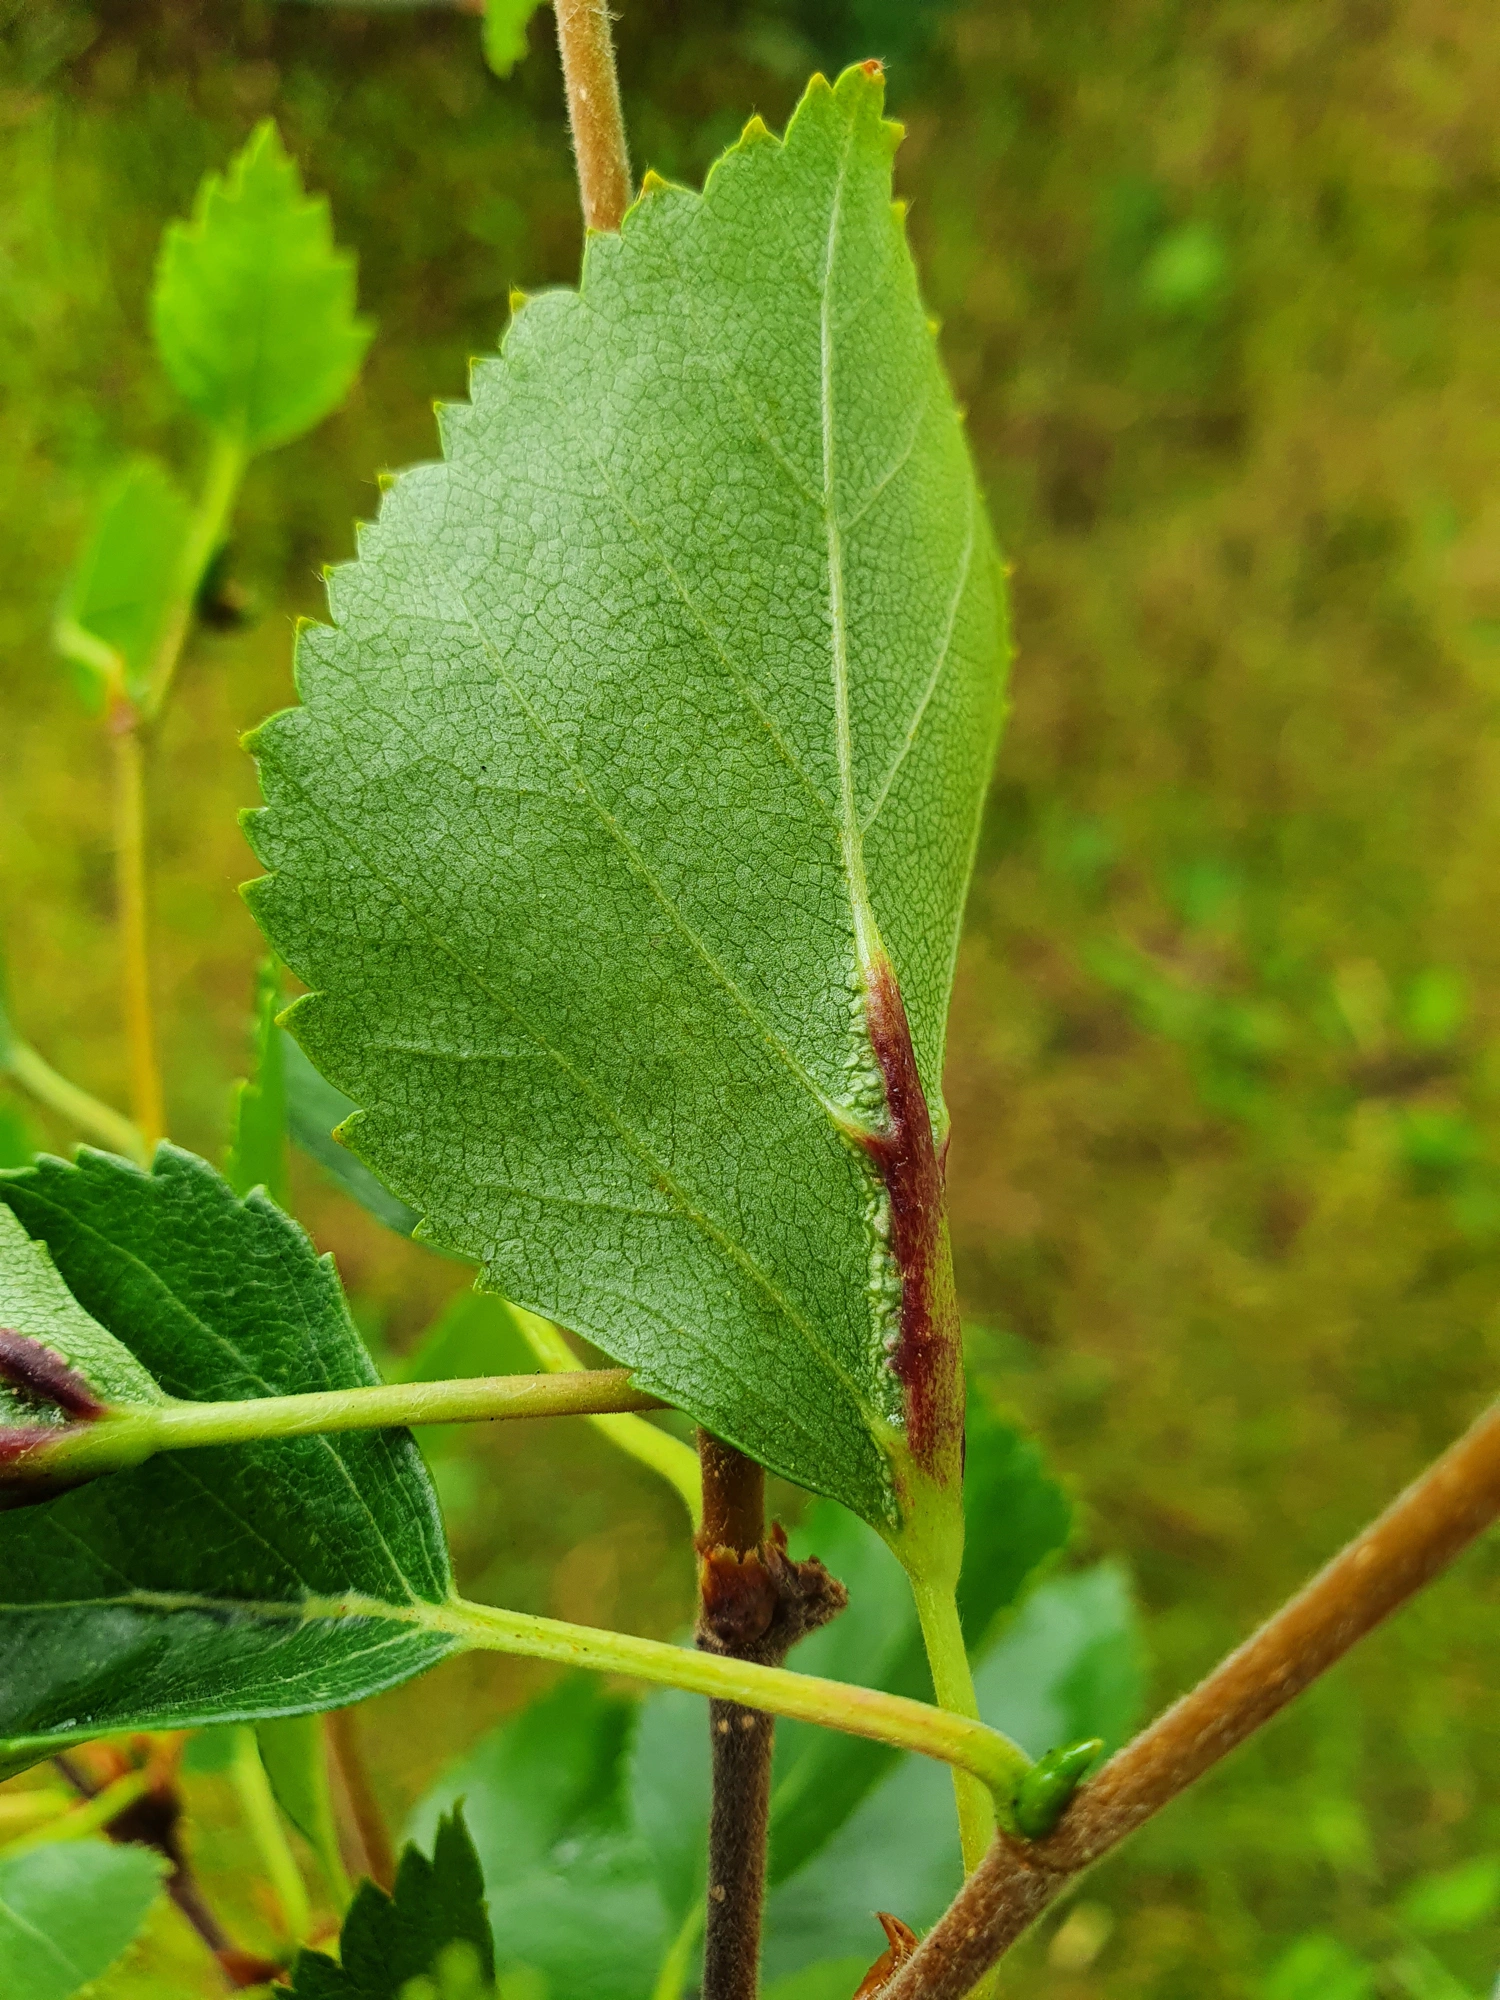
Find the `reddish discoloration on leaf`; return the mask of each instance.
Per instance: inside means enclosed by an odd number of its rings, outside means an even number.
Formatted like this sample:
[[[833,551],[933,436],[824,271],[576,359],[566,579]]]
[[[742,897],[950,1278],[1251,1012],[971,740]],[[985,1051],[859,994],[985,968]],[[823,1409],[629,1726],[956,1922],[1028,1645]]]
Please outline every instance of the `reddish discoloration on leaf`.
[[[961,1446],[963,1401],[959,1337],[945,1225],[944,1155],[937,1150],[900,991],[888,962],[881,960],[872,971],[867,990],[867,1022],[871,1045],[885,1083],[889,1128],[863,1142],[881,1172],[890,1203],[890,1248],[899,1273],[901,1289],[899,1335],[891,1362],[905,1392],[907,1439],[913,1455],[929,1470],[939,1471],[947,1449]]]
[[[914,1931],[900,1919],[888,1912],[876,1913],[889,1942],[888,1948],[872,1966],[854,1995],[852,2000],[873,2000],[899,1967],[915,1952],[919,1941]]]
[[[108,1412],[88,1383],[70,1367],[62,1357],[36,1339],[10,1329],[0,1328],[0,1380],[85,1422],[101,1418]]]

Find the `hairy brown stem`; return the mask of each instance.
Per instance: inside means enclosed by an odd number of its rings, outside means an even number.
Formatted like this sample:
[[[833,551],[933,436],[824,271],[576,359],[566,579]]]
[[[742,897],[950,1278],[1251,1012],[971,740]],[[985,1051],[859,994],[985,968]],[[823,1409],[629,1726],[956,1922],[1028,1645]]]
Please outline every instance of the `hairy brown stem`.
[[[763,1468],[734,1448],[699,1430],[704,1522],[699,1533],[699,1612],[696,1640],[700,1650],[779,1667],[795,1642],[843,1609],[845,1593],[816,1560],[794,1565],[785,1554],[785,1536],[778,1526],[766,1534]],[[709,1701],[712,1781],[702,2000],[756,2000],[766,1870],[774,1716],[729,1702]]]
[[[389,1893],[395,1887],[396,1859],[387,1821],[375,1792],[363,1750],[357,1711],[349,1708],[329,1712],[327,1719],[327,1738],[334,1766],[363,1850],[365,1870],[377,1886]]]
[[[631,177],[617,79],[607,0],[555,0],[555,12],[584,219],[588,230],[617,231],[631,199]]]
[[[754,2000],[758,1984],[759,1945],[766,1870],[774,1717],[733,1703],[709,1701],[712,1782],[702,2000]],[[701,1649],[740,1658],[759,1658],[776,1609],[774,1588],[759,1556],[765,1533],[763,1469],[746,1455],[699,1430],[704,1522],[700,1534],[700,1602],[697,1642]]]
[[[1500,1514],[1500,1404],[1494,1405],[1377,1519],[1203,1681],[1126,1746],[1075,1798],[1053,1834],[1030,1845],[1001,1834],[921,1948],[881,1991],[881,2000],[959,2000],[1080,1871],[1092,1865],[1284,1707],[1376,1625],[1438,1574]]]

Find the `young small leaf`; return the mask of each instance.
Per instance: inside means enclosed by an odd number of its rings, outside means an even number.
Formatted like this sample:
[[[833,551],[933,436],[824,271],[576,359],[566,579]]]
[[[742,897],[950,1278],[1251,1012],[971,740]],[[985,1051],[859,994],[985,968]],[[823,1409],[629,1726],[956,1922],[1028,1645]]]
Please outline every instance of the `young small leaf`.
[[[507,78],[528,52],[528,25],[541,4],[541,0],[484,0],[483,47],[486,63],[498,77]]]
[[[447,1554],[429,1482],[409,1433],[379,1431],[168,1454],[0,1520],[0,1734],[11,1757],[122,1729],[184,1727],[342,1706],[418,1673],[451,1649],[449,1640],[400,1621],[403,1609],[444,1600],[451,1585]],[[205,1162],[163,1145],[150,1173],[85,1149],[74,1166],[50,1159],[0,1178],[0,1211],[13,1244],[15,1223],[46,1245],[85,1325],[98,1325],[170,1396],[211,1400],[354,1386],[377,1379],[347,1313],[334,1271],[291,1221],[258,1193],[241,1202]],[[317,1600],[370,1602],[370,1616],[318,1616]]]
[[[363,1883],[344,1921],[338,1962],[318,1951],[303,1951],[297,1959],[292,1982],[292,2000],[399,2000],[408,1982],[430,1976],[445,1953],[456,1944],[467,1946],[477,1961],[482,1987],[493,1983],[494,1958],[480,1866],[459,1808],[437,1825],[432,1859],[410,1845],[401,1858],[393,1895],[388,1896],[371,1882]]]
[[[226,1163],[226,1179],[237,1194],[244,1195],[261,1185],[280,1206],[287,1206],[289,1174],[288,1169],[287,1099],[283,1051],[285,1039],[275,1022],[283,1002],[281,970],[274,958],[267,958],[257,970],[251,1077],[236,1086],[232,1110],[231,1142]]]
[[[57,649],[84,671],[99,694],[113,658],[120,663],[127,691],[135,696],[144,687],[175,594],[179,589],[190,515],[188,504],[166,469],[153,458],[137,458],[124,467],[105,490],[90,539],[78,563],[53,629]]]
[[[320,422],[342,401],[355,378],[370,337],[370,327],[356,317],[354,259],[335,248],[327,203],[305,195],[296,164],[287,156],[273,123],[260,125],[224,176],[208,174],[199,190],[192,221],[169,224],[162,243],[152,303],[154,333],[162,362],[184,400],[206,424],[234,441],[248,456],[286,442]]]
[[[0,1853],[0,1991],[10,2000],[69,2000],[81,1987],[103,1974],[135,1939],[160,1889],[166,1860],[144,1847],[92,1839],[48,1844],[9,1858]]]
[[[445,462],[402,475],[330,593],[336,628],[304,630],[297,655],[303,707],[264,726],[255,909],[276,947],[315,991],[291,1016],[312,1061],[365,1109],[346,1135],[382,1179],[425,1215],[433,1241],[481,1262],[504,1295],[585,1335],[729,1442],[890,1530],[902,1520],[900,1484],[930,1410],[914,1382],[942,1361],[940,1488],[957,1485],[956,1342],[935,1149],[947,1124],[938,1086],[957,929],[1001,707],[1005,651],[1002,574],[890,189],[894,142],[873,64],[812,85],[780,142],[756,122],[695,193],[667,186],[644,194],[618,233],[589,239],[581,292],[548,292],[519,311],[499,358],[475,370],[472,404],[444,412]],[[894,1245],[923,1217],[922,1265],[898,1266]]]

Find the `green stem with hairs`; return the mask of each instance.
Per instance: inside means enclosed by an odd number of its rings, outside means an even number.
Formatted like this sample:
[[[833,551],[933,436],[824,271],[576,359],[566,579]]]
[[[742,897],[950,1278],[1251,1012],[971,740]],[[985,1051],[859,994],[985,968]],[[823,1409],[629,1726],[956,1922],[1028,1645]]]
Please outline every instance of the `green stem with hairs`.
[[[79,1421],[49,1430],[38,1427],[34,1446],[3,1465],[0,1486],[79,1479],[138,1465],[159,1452],[337,1432],[661,1407],[659,1399],[633,1387],[627,1370],[594,1370],[555,1376],[498,1376],[409,1384],[381,1384],[329,1391],[220,1402],[177,1401],[119,1406],[94,1421]]]
[[[885,1692],[628,1635],[452,1599],[443,1605],[374,1606],[352,1598],[342,1615],[391,1615],[452,1636],[467,1646],[550,1660],[567,1666],[630,1676],[880,1741],[942,1761],[974,1775],[994,1797],[1000,1818],[1009,1823],[1011,1797],[1032,1760],[1007,1737],[976,1719]],[[329,1615],[321,1605],[306,1607],[306,1616]]]
[[[912,1586],[937,1702],[942,1709],[978,1720],[978,1703],[953,1590],[913,1577]],[[973,1871],[987,1850],[995,1832],[995,1815],[990,1791],[956,1767],[953,1773],[965,1872]]]
[[[697,1455],[687,1444],[638,1416],[626,1414],[592,1414],[589,1423],[622,1451],[666,1480],[686,1506],[695,1534],[702,1523],[701,1482]],[[578,1371],[581,1362],[565,1336],[553,1323],[520,1307],[510,1308],[525,1339],[544,1368],[551,1372]]]
[[[232,511],[249,460],[241,441],[228,433],[214,432],[204,484],[181,553],[176,588],[150,668],[144,693],[138,704],[143,721],[149,725],[158,719],[166,703],[191,626],[197,597],[210,564],[226,535]]]

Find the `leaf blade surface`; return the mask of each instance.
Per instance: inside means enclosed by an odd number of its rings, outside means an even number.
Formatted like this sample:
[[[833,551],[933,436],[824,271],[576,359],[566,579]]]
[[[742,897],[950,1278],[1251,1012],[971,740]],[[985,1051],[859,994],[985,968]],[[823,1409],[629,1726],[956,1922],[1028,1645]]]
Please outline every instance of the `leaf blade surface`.
[[[403,475],[330,592],[335,628],[305,632],[298,653],[303,708],[273,720],[256,739],[268,805],[253,833],[268,870],[252,897],[267,934],[313,990],[291,1019],[316,1067],[365,1109],[345,1135],[438,1245],[479,1260],[505,1295],[584,1334],[732,1443],[876,1522],[895,1522],[888,1459],[905,1413],[888,1360],[897,1309],[877,1171],[857,1142],[885,1113],[863,1015],[864,976],[883,939],[902,984],[923,1083],[936,1109],[948,984],[978,811],[1000,712],[1004,651],[1000,570],[889,189],[893,139],[871,74],[811,86],[783,142],[752,126],[698,194],[667,188],[643,198],[617,237],[590,239],[582,289],[533,300],[444,426],[445,462]]]
[[[451,1578],[430,1484],[409,1433],[381,1432],[173,1453],[0,1518],[0,1723],[7,1759],[118,1729],[192,1726],[339,1706],[419,1673],[452,1649],[449,1641],[394,1618],[316,1616],[316,1601],[356,1597],[401,1608],[443,1601]],[[44,1240],[74,1300],[171,1395],[209,1400],[352,1386],[377,1379],[343,1305],[335,1274],[293,1223],[259,1194],[241,1202],[205,1162],[163,1145],[150,1174],[86,1149],[73,1167],[52,1159],[0,1178],[0,1204],[32,1237]]]

